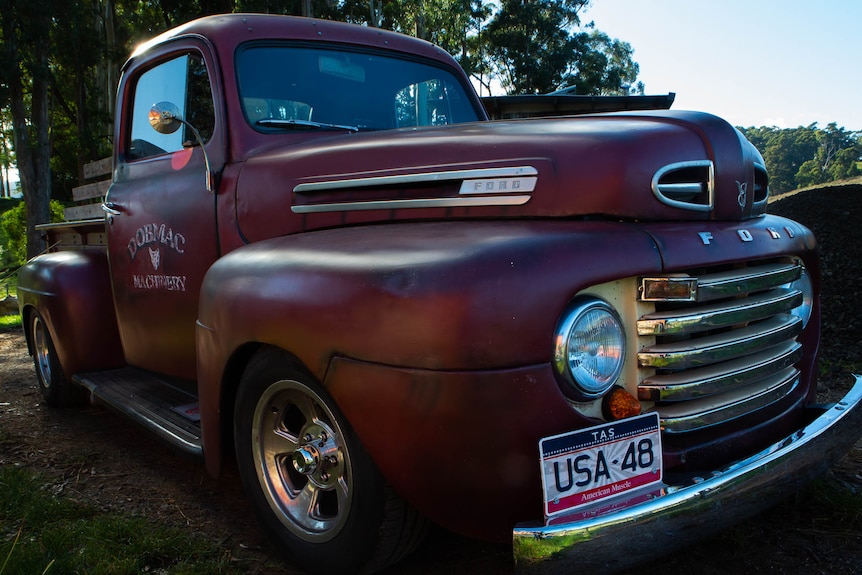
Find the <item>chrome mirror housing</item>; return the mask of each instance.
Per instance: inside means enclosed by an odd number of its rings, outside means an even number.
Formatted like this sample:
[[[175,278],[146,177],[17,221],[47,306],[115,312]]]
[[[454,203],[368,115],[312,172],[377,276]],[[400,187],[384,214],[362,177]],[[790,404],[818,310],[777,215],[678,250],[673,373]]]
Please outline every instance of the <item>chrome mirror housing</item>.
[[[165,101],[154,104],[151,108],[148,116],[150,124],[154,130],[162,134],[171,134],[177,131],[183,123],[178,106],[170,102]]]

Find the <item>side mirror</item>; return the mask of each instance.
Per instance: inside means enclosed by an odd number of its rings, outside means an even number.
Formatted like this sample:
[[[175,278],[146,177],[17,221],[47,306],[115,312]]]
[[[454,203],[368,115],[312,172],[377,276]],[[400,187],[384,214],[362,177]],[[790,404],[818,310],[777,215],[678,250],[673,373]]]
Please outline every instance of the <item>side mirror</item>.
[[[150,124],[154,130],[162,134],[171,134],[177,131],[183,123],[178,106],[170,102],[165,101],[154,104],[151,108],[148,116]]]
[[[182,119],[178,106],[170,102],[165,101],[153,105],[150,110],[148,116],[149,122],[153,129],[162,134],[171,134],[177,131],[181,125],[186,125],[191,131],[200,147],[203,154],[206,170],[206,190],[214,194],[214,179],[205,145],[198,130],[194,126]]]

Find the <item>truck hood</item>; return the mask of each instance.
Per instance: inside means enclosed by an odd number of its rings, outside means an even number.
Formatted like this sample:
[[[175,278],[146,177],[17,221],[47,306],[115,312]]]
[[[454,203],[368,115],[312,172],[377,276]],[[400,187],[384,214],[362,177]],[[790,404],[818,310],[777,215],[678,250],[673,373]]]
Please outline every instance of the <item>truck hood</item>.
[[[236,206],[239,229],[250,242],[310,229],[380,221],[462,218],[596,217],[647,221],[680,220],[744,220],[764,213],[767,197],[767,177],[761,155],[733,126],[715,116],[693,112],[661,111],[654,112],[486,122],[429,128],[392,130],[383,132],[316,134],[312,140],[257,154],[243,164],[237,181]]]

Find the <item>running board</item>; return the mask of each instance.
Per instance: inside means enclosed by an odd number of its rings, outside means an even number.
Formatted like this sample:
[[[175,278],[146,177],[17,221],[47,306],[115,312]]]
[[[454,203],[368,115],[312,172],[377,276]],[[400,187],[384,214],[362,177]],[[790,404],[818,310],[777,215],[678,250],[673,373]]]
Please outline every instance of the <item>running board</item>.
[[[76,383],[88,389],[95,400],[117,411],[142,425],[162,440],[183,452],[198,457],[203,457],[203,451],[197,397],[184,391],[148,372],[134,368],[123,368],[116,370],[76,374],[72,379]]]

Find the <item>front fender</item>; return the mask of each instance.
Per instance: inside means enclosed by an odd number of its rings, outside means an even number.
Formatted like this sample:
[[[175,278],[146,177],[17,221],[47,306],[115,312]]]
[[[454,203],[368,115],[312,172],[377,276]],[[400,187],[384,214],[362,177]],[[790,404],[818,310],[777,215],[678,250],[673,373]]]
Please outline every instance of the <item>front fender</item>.
[[[37,311],[43,318],[51,336],[61,365],[67,378],[78,372],[122,367],[124,363],[113,302],[107,256],[103,251],[93,250],[51,252],[32,259],[18,273],[18,293],[24,326],[29,325],[30,318]],[[32,352],[29,330],[25,330],[28,348]]]
[[[219,333],[219,339],[230,351],[249,341],[269,343],[291,351],[321,380],[333,356],[346,356],[368,362],[425,369],[493,369],[548,361],[549,339],[561,313],[573,295],[586,286],[661,269],[661,258],[651,237],[642,231],[616,222],[536,222],[463,222],[355,227],[289,236],[252,244],[232,252],[214,264],[203,282],[199,319],[201,324]]]
[[[235,386],[239,371],[231,368],[231,358],[250,343],[275,345],[293,354],[323,383],[334,358],[343,357],[374,364],[434,371],[493,370],[548,363],[552,347],[552,333],[564,308],[576,293],[587,286],[637,274],[654,273],[661,269],[661,258],[650,236],[630,225],[608,222],[556,221],[450,222],[385,225],[334,229],[267,240],[235,250],[214,264],[203,281],[197,336],[199,386],[205,451],[210,472],[217,472],[221,441],[220,413],[230,413],[230,397],[222,398],[222,388]]]

